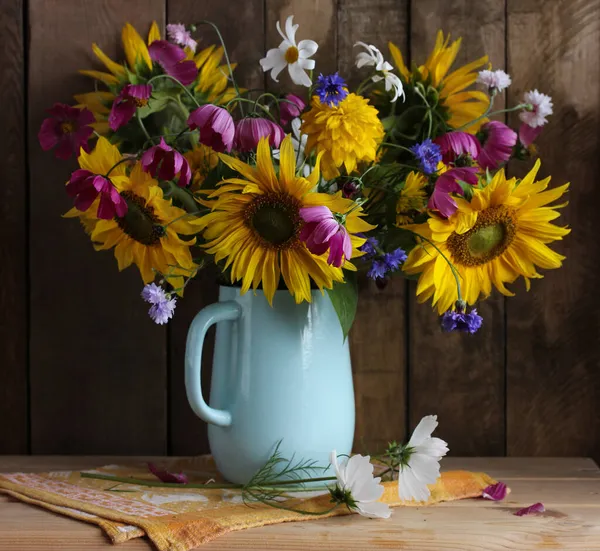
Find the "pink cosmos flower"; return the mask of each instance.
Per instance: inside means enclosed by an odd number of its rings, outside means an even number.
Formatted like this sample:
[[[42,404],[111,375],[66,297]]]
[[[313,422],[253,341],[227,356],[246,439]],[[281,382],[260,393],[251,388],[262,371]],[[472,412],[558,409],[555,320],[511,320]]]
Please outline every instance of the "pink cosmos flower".
[[[428,209],[437,210],[443,217],[448,218],[457,210],[457,205],[449,193],[455,193],[460,195],[464,194],[463,190],[458,181],[459,180],[466,182],[471,185],[477,185],[478,181],[477,175],[478,167],[456,167],[447,171],[439,176],[436,182],[434,190],[428,202]]]
[[[149,45],[148,49],[151,59],[161,65],[165,73],[175,78],[185,86],[190,84],[197,78],[198,70],[194,61],[186,59],[186,53],[179,47],[164,40],[156,40]]]
[[[200,142],[218,152],[230,151],[233,145],[235,134],[235,127],[234,122],[230,114],[226,109],[211,104],[207,104],[198,108],[191,113],[187,122],[191,130],[199,129],[200,133]]]
[[[55,147],[55,157],[64,160],[68,159],[73,154],[79,157],[80,147],[89,152],[88,141],[94,130],[90,125],[95,122],[94,115],[86,108],[81,109],[60,103],[55,103],[53,107],[47,111],[51,116],[43,121],[38,134],[38,140],[43,150],[48,151]]]
[[[440,146],[443,162],[447,164],[456,160],[456,158],[462,155],[468,155],[473,159],[477,159],[480,151],[480,145],[477,139],[472,135],[465,132],[455,131],[441,135],[433,141]]]
[[[526,148],[529,148],[541,133],[543,126],[532,127],[523,122],[519,129],[519,133],[518,135],[520,143]]]
[[[142,169],[153,176],[163,180],[172,180],[179,174],[178,186],[185,187],[189,184],[191,178],[191,170],[187,161],[183,155],[165,143],[164,138],[161,138],[160,144],[153,146],[143,153],[141,160]]]
[[[128,210],[127,203],[109,179],[103,176],[95,174],[85,169],[78,169],[72,173],[70,180],[66,186],[66,190],[68,195],[75,198],[74,204],[77,209],[81,211],[87,211],[98,196],[100,194],[100,200],[97,212],[98,219],[111,219],[115,217],[124,217]]]
[[[283,129],[277,124],[266,118],[245,118],[235,122],[235,139],[234,146],[241,151],[253,151],[262,137],[269,137],[269,142],[272,147],[279,148],[281,142],[285,136]]]
[[[187,484],[189,480],[186,474],[182,472],[178,473],[173,473],[163,468],[164,469],[159,468],[158,466],[151,462],[150,461],[147,465],[150,472],[155,476],[162,482],[172,483]]]
[[[186,28],[184,24],[168,24],[166,28],[168,37],[172,42],[182,47],[186,47],[190,48],[192,52],[195,52],[197,47],[197,42],[191,36],[190,32]]]
[[[301,113],[306,106],[305,102],[299,97],[293,94],[289,94],[285,96],[285,101],[281,101],[279,105],[280,113],[280,122],[281,126],[284,126],[294,119],[300,116]]]
[[[508,161],[512,155],[513,149],[517,141],[517,135],[513,130],[503,123],[498,121],[491,121],[482,126],[481,131],[482,136],[481,140],[482,148],[477,159],[478,163],[482,169],[496,169],[499,165]]]
[[[525,516],[525,515],[541,513],[545,512],[545,507],[541,501],[530,506],[520,509],[513,514],[517,516]]]
[[[317,255],[323,255],[329,248],[329,253],[327,263],[336,267],[341,267],[345,260],[349,260],[352,255],[352,246],[349,234],[345,227],[337,221],[328,207],[322,206],[300,208],[300,214],[305,223],[300,233],[300,239],[304,242],[311,253]]]
[[[152,85],[137,85],[127,84],[122,89],[118,96],[114,100],[108,119],[111,130],[115,131],[129,122],[136,112],[137,108],[147,105],[149,99],[152,92]]]

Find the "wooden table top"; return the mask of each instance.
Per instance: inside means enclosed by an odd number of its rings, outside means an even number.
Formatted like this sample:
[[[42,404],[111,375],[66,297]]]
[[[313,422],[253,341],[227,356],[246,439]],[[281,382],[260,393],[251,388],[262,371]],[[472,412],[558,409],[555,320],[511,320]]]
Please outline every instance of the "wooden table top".
[[[390,520],[370,520],[355,515],[298,523],[286,523],[230,533],[200,548],[205,551],[266,549],[279,551],[396,549],[441,550],[573,549],[600,550],[600,469],[591,459],[578,458],[449,458],[441,462],[444,470],[462,469],[486,472],[509,486],[513,492],[502,502],[474,499],[441,504],[431,507],[395,508]],[[124,543],[115,548],[99,528],[91,524],[68,518],[28,504],[22,503],[0,493],[0,551],[98,551],[112,549],[127,551],[148,551],[154,548],[147,539],[141,538]],[[66,470],[83,469],[101,465],[143,460],[160,461],[161,458],[127,457],[0,456],[0,472]],[[513,515],[515,510],[541,501],[547,509],[543,515],[519,517]]]

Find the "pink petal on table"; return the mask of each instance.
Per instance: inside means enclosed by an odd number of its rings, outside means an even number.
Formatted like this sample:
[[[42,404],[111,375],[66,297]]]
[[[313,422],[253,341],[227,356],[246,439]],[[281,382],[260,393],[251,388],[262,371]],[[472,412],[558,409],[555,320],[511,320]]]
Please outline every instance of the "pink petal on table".
[[[495,501],[501,501],[506,497],[507,493],[507,485],[501,482],[489,486],[484,489],[482,495],[483,498]]]
[[[187,484],[189,481],[187,475],[182,472],[177,474],[178,473],[172,473],[166,470],[160,469],[153,463],[148,463],[148,468],[151,473],[157,477],[160,481],[170,483],[174,483]]]
[[[519,516],[530,515],[528,514],[543,513],[546,509],[542,503],[538,502],[528,507],[523,508],[515,512],[514,515]]]

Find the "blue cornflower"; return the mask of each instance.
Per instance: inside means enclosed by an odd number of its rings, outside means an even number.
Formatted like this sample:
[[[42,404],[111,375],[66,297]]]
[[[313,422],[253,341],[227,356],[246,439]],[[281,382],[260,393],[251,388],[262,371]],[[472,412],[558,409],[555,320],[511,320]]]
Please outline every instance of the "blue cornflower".
[[[441,317],[441,326],[442,330],[447,332],[456,331],[466,332],[473,334],[479,330],[483,322],[483,318],[477,314],[477,309],[472,309],[470,313],[463,311],[446,311]]]
[[[371,267],[367,273],[367,277],[368,277],[374,280],[380,279],[384,279],[387,272],[388,268],[384,260],[380,259],[375,259],[372,263]]]
[[[420,162],[422,170],[427,174],[433,174],[437,169],[437,165],[442,159],[441,149],[438,144],[433,143],[431,139],[425,139],[422,143],[414,145],[410,149]]]
[[[154,322],[161,325],[167,323],[173,316],[176,305],[176,298],[165,292],[163,288],[153,283],[145,285],[141,295],[144,300],[152,305],[149,310],[148,313]]]
[[[365,242],[359,249],[365,253],[364,258],[365,260],[377,256],[377,249],[379,246],[378,240],[374,237],[368,237]]]
[[[385,253],[383,256],[383,260],[387,267],[389,271],[393,271],[397,270],[400,266],[407,258],[407,254],[401,247],[389,253]]]
[[[321,74],[317,80],[317,85],[314,92],[319,96],[321,103],[330,105],[331,106],[338,106],[341,101],[347,97],[348,93],[347,86],[343,78],[337,73],[325,76]]]

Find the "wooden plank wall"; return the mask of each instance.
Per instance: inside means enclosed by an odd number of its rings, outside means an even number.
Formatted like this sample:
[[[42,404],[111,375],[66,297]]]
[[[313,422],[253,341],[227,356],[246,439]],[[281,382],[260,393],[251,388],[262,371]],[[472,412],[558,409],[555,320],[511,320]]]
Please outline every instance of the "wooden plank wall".
[[[480,307],[486,324],[476,337],[439,334],[434,313],[414,300],[414,286],[398,279],[382,291],[363,281],[359,312],[351,338],[357,406],[356,451],[377,450],[389,439],[401,439],[423,414],[436,412],[453,454],[460,455],[572,455],[600,457],[600,368],[598,338],[600,334],[599,260],[595,223],[600,205],[598,178],[600,166],[600,6],[596,0],[254,0],[211,1],[180,0],[4,0],[0,8],[0,28],[6,44],[0,55],[1,180],[0,191],[0,453],[194,454],[207,452],[206,427],[190,412],[183,385],[183,355],[187,327],[199,308],[216,300],[217,289],[208,273],[192,286],[168,329],[151,324],[139,296],[140,282],[134,269],[120,274],[110,253],[95,253],[74,221],[59,218],[70,206],[61,188],[74,166],[40,151],[36,136],[46,108],[93,86],[75,71],[96,65],[90,46],[95,40],[110,56],[121,56],[120,29],[128,21],[145,33],[151,21],[196,22],[209,18],[220,26],[245,87],[279,89],[262,74],[257,60],[279,41],[274,24],[295,13],[302,37],[319,41],[318,68],[326,73],[337,69],[353,84],[359,78],[354,68],[355,40],[373,43],[386,52],[386,41],[393,40],[413,63],[421,63],[429,53],[438,27],[464,39],[458,63],[469,61],[487,52],[495,68],[505,68],[514,79],[505,99],[516,104],[524,91],[536,87],[554,97],[555,112],[539,143],[544,163],[541,172],[553,175],[556,184],[571,180],[570,204],[563,212],[574,233],[559,247],[569,257],[563,270],[550,273],[527,294],[521,286],[515,299],[494,297]],[[203,44],[217,41],[206,29]]]

